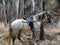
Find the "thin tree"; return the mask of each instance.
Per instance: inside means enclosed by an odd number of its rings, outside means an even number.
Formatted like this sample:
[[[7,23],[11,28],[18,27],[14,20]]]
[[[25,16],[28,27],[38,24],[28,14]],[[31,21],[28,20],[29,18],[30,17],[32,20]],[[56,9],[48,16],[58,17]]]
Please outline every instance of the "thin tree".
[[[6,6],[5,4],[5,0],[2,0],[3,9],[3,13],[4,17],[5,26],[7,26],[7,22],[6,11],[5,13],[6,9],[5,5]]]

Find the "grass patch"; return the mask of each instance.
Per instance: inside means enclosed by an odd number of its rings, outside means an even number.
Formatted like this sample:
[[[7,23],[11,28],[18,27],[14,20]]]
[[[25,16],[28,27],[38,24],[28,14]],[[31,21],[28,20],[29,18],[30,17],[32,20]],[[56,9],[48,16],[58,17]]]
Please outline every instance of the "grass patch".
[[[3,40],[7,41],[9,37],[9,35],[4,35],[3,38]]]

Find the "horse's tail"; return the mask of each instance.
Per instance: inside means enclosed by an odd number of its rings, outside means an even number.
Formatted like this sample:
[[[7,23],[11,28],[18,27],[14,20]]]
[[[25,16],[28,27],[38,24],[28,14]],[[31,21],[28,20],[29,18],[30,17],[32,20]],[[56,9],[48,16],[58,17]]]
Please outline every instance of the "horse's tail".
[[[12,29],[10,25],[9,28],[9,32],[8,41],[8,45],[12,44],[11,43],[12,33]]]

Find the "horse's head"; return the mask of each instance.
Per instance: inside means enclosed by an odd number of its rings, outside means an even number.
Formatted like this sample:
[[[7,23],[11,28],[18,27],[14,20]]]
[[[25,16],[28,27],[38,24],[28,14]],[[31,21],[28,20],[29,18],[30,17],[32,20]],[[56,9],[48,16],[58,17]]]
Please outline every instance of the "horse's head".
[[[39,13],[35,15],[34,14],[35,20],[40,21],[46,21],[47,19],[46,11],[44,11]]]
[[[53,17],[49,12],[48,10],[46,13],[47,21],[47,23],[53,23]]]

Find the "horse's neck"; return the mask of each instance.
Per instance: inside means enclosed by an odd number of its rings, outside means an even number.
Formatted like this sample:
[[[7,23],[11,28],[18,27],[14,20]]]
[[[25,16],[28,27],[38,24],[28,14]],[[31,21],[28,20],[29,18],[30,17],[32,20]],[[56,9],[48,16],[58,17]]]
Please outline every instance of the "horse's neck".
[[[39,20],[37,16],[33,16],[33,20],[36,21],[40,22],[42,20]]]
[[[36,16],[33,16],[33,20],[36,21],[37,21]]]

